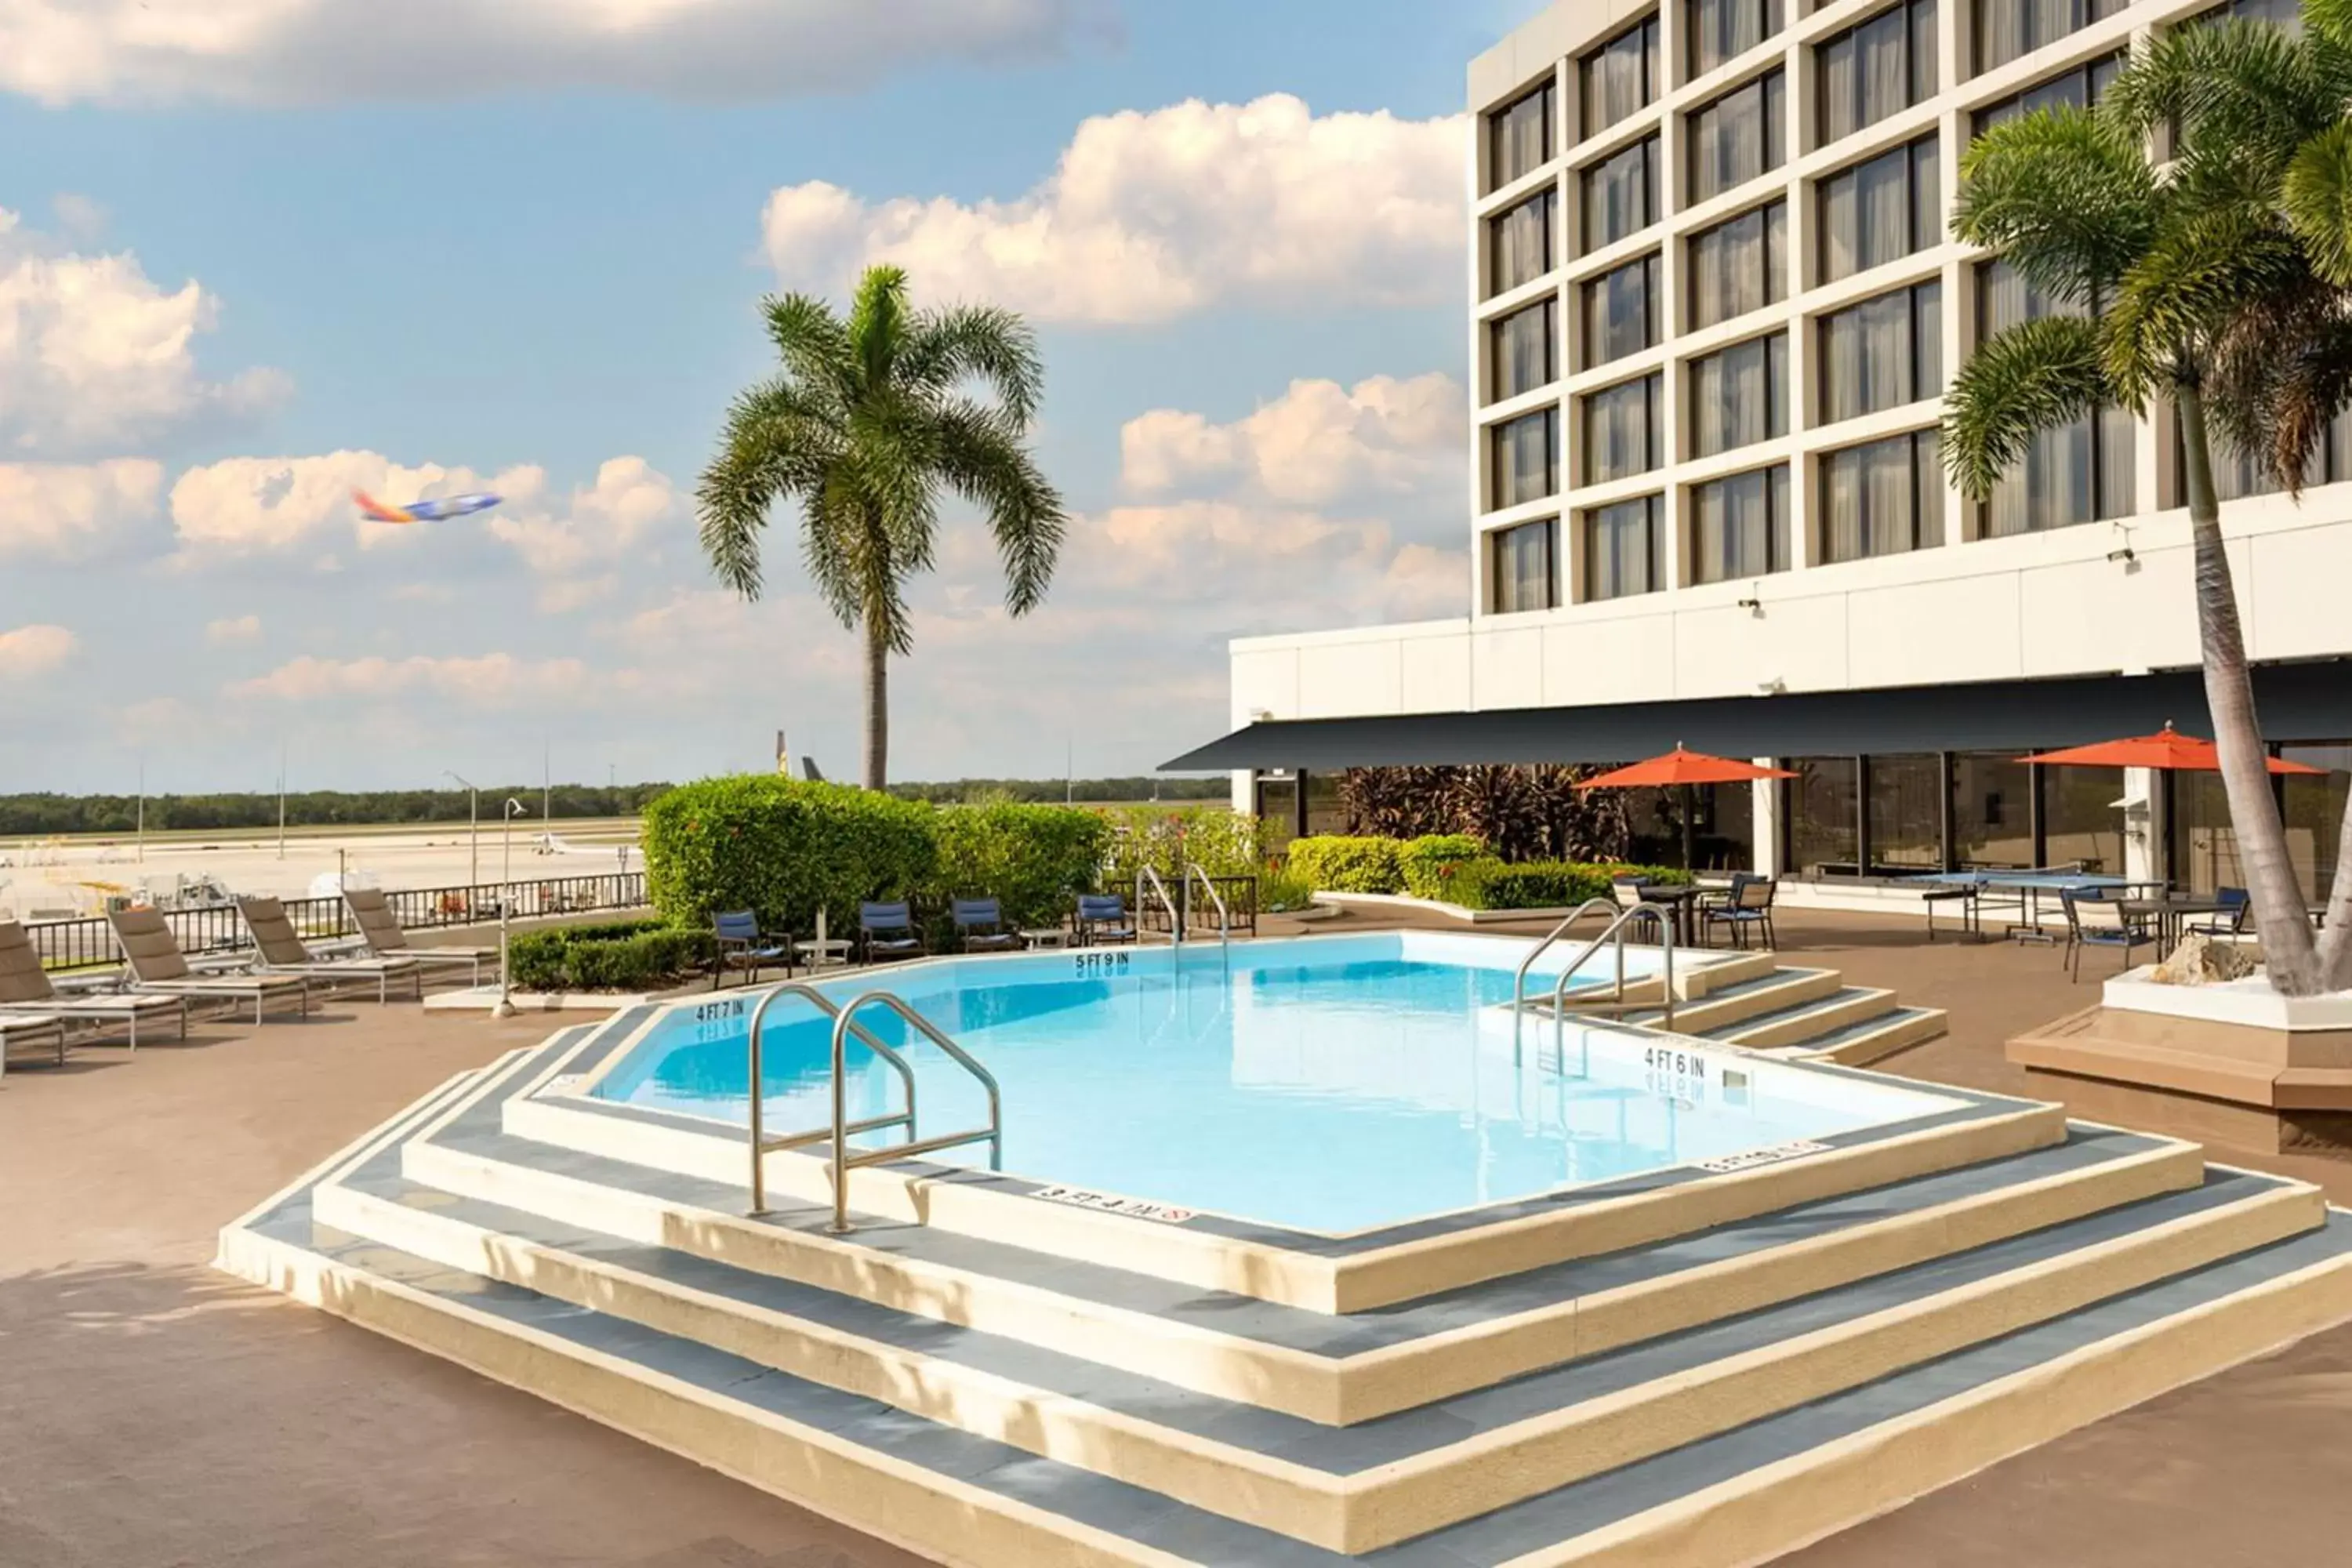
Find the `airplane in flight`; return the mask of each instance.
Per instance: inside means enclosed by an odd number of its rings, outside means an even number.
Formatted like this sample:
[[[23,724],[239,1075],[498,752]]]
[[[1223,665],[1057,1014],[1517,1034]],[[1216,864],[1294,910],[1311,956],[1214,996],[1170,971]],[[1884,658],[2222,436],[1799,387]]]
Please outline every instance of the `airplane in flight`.
[[[371,521],[396,524],[443,521],[482,511],[500,504],[501,497],[486,493],[473,493],[446,498],[420,500],[403,507],[386,506],[356,489],[352,494],[362,515]]]

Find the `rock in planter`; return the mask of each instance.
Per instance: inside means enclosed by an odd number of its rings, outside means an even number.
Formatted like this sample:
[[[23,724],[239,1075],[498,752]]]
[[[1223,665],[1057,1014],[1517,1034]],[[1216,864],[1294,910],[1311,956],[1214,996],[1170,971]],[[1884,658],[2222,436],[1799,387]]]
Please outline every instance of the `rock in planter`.
[[[2255,960],[2237,944],[2218,941],[2202,932],[2190,932],[2182,939],[2169,956],[2156,966],[2151,976],[2155,983],[2192,986],[2221,984],[2242,978],[2254,973]]]

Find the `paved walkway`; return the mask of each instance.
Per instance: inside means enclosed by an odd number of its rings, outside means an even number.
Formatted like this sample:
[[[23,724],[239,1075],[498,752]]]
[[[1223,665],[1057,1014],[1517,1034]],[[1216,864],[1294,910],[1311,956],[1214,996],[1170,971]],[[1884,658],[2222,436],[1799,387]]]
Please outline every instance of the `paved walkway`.
[[[0,1084],[0,1568],[370,1568],[560,1563],[580,1568],[900,1568],[917,1560],[530,1397],[208,1270],[217,1226],[452,1074],[547,1033],[547,1016],[506,1023],[337,1004],[313,1023],[204,1029],[187,1046],[80,1052],[67,1069],[14,1068]],[[2194,1568],[2340,1560],[2352,1464],[2352,1329],[2343,1329],[2127,1412],[1783,1560],[1791,1568]],[[1954,1034],[1885,1064],[1926,1079],[2013,1091],[2027,1087],[2000,1057],[2006,1036],[2091,1000],[2091,985],[2069,986],[2053,950],[1936,943],[1873,917],[1789,912],[1781,949],[1955,1014]],[[2216,1154],[2326,1182],[2337,1201],[2352,1204],[2352,1164]]]

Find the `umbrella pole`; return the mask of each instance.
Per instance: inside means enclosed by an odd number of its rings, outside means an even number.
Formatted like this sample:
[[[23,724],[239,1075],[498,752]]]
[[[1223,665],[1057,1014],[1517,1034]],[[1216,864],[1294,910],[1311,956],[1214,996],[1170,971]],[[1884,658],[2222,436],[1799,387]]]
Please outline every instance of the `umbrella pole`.
[[[1694,794],[1691,784],[1678,785],[1680,812],[1683,868],[1688,871],[1695,870],[1693,809]]]

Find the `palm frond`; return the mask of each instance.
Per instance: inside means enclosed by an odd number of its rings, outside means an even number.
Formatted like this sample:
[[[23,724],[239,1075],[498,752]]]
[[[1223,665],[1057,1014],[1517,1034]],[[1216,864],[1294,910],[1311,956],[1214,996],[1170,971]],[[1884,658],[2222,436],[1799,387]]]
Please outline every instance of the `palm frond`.
[[[1975,140],[1962,158],[1963,185],[1954,212],[1953,233],[1965,241],[2001,250],[2029,282],[2063,302],[2084,304],[2133,265],[2158,233],[2164,198],[2139,142],[2105,119],[2064,107],[2037,110],[1995,126]]]
[[[2137,408],[2150,387],[2201,362],[2205,351],[2249,310],[2305,275],[2299,246],[2271,214],[2245,205],[2178,216],[2116,285],[2106,316],[2105,375],[2126,402]]]
[[[2113,398],[2102,370],[2099,328],[2094,321],[2078,316],[2050,316],[2018,323],[1981,343],[1956,378],[1947,397],[1941,440],[1943,462],[1955,485],[1972,500],[1987,500],[2000,479],[2024,458],[2036,434],[2072,421]]]
[[[847,330],[825,301],[808,295],[795,293],[769,298],[762,305],[768,333],[787,374],[841,397],[848,395],[854,369]]]
[[[2279,168],[2305,139],[2335,121],[2342,100],[2305,42],[2275,25],[2253,20],[2230,19],[2176,27],[2157,35],[2102,96],[2099,113],[2133,136],[2144,138],[2164,126],[2173,130],[2182,153],[2200,149]]]
[[[1016,313],[993,306],[961,306],[919,316],[902,359],[900,373],[905,384],[944,395],[970,379],[982,383],[1019,429],[1025,430],[1034,418],[1043,390],[1043,363],[1034,333]]]
[[[780,377],[741,395],[730,408],[721,437],[721,449],[699,476],[697,487],[698,530],[702,548],[720,580],[748,598],[757,599],[763,586],[760,539],[771,508],[780,497],[817,486],[839,447],[838,429],[824,401],[789,378]]]
[[[859,369],[862,385],[870,391],[888,388],[894,382],[894,364],[911,329],[907,273],[896,266],[877,265],[867,268],[860,278],[847,327],[852,353]]]
[[[963,405],[945,410],[940,422],[941,472],[952,489],[983,510],[1007,578],[1006,605],[1012,616],[1024,616],[1045,600],[1068,527],[1062,500],[1021,444],[1019,428],[1009,412]]]
[[[2305,142],[2290,161],[2281,184],[2281,209],[2290,227],[2303,243],[2315,272],[2337,288],[2352,288],[2352,118],[2339,121]]]

